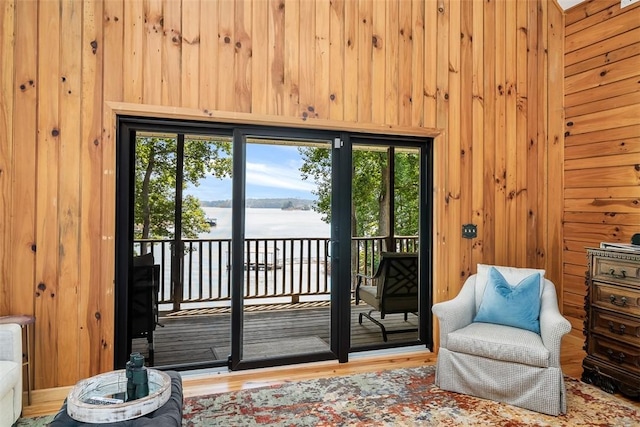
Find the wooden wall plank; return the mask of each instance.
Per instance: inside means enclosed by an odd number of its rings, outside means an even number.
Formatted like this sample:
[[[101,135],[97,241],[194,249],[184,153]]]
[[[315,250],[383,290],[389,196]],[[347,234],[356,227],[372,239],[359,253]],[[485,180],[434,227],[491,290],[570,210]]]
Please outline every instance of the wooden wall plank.
[[[91,360],[98,359],[98,363],[91,366],[92,371],[104,372],[113,369],[115,316],[114,285],[115,245],[114,241],[115,227],[115,215],[104,215],[104,212],[115,212],[115,161],[116,145],[114,113],[103,102],[102,137],[99,142],[102,150],[102,161],[100,197],[101,212],[100,219],[101,244],[100,248],[99,289],[90,288],[90,299],[97,303],[97,311],[88,314],[96,324],[100,334],[91,335],[92,347]],[[128,77],[119,71],[125,69],[124,64],[129,57],[123,48],[127,42],[125,23],[128,2],[124,0],[112,0],[105,2],[104,49],[104,65],[114,72],[107,73],[103,70],[103,84],[103,101],[115,102],[125,100]]]
[[[372,24],[373,16],[373,7],[372,2],[365,0],[358,0],[359,9],[358,18],[358,86],[358,95],[357,121],[364,123],[372,123],[372,93],[371,89],[372,85],[372,56],[373,45],[372,41],[373,35],[373,28]]]
[[[21,52],[20,61],[15,61],[13,74],[12,91],[14,93],[12,125],[5,128],[5,132],[14,131],[2,139],[7,144],[12,143],[12,160],[17,167],[6,167],[12,173],[7,177],[12,181],[10,198],[11,202],[11,215],[13,219],[10,230],[11,252],[5,254],[8,258],[10,279],[7,283],[13,285],[6,301],[10,302],[12,312],[19,313],[34,314],[36,236],[36,188],[37,110],[37,87],[39,83],[37,77],[38,5],[34,2],[15,2],[15,22],[20,25],[3,27],[15,32],[14,46],[15,52]],[[10,73],[3,73],[3,76],[11,77]],[[3,53],[2,58],[9,57]],[[22,141],[18,145],[14,141]]]
[[[566,211],[564,215],[565,221],[568,223],[579,223],[588,224],[597,223],[611,225],[615,225],[619,224],[633,226],[640,223],[640,213],[619,213],[597,212],[586,212],[581,210],[577,212]],[[572,207],[576,208],[575,204],[572,204]]]
[[[413,48],[412,1],[399,2],[398,9],[399,35],[398,54],[397,83],[398,108],[397,123],[404,126],[409,126],[412,122],[412,80],[415,79],[421,80],[420,75],[416,76],[412,74],[413,69],[412,64]]]
[[[399,3],[395,2],[381,2],[386,6],[385,15],[385,20],[383,27],[386,41],[384,52],[384,83],[382,86],[384,89],[384,97],[383,106],[384,116],[383,120],[385,123],[398,124],[399,105],[399,84],[398,80],[399,76],[398,68],[400,64],[399,59]]]
[[[182,3],[181,16],[181,42],[180,46],[181,52],[181,63],[180,67],[181,85],[181,105],[186,107],[195,108],[199,107],[200,77],[200,32],[201,16],[200,2],[192,1],[187,1]]]
[[[630,156],[626,153],[606,156],[599,153],[599,155],[585,158],[565,161],[565,170],[571,170],[592,168],[620,166],[625,165],[635,165],[634,160],[640,159],[640,156],[634,159],[634,156]]]
[[[566,25],[565,30],[565,34],[568,36],[580,31],[587,29],[594,25],[604,22],[612,17],[620,14],[620,13],[625,10],[620,8],[620,2],[613,0],[609,0],[609,3],[605,9],[598,11],[574,21],[575,20],[570,20],[571,23]],[[604,2],[600,0],[600,4]]]
[[[588,0],[583,3],[567,10],[565,21],[565,26],[568,26],[588,17],[596,14],[606,9],[619,4],[619,0]]]
[[[217,31],[218,37],[218,56],[216,59],[216,63],[218,70],[217,97],[216,108],[228,111],[236,111],[235,106],[235,74],[237,71],[235,68],[235,49],[236,37],[234,25],[235,19],[234,1],[220,1],[218,5],[218,27]]]
[[[163,16],[162,0],[143,0],[143,26],[144,30],[142,44],[143,59],[142,63],[143,71],[142,75],[143,80],[142,103],[157,105],[162,103],[162,77],[163,63],[162,58],[164,25]]]
[[[495,206],[496,202],[494,189],[495,175],[495,149],[494,144],[488,141],[495,141],[496,128],[495,124],[496,110],[496,101],[495,97],[496,87],[495,78],[496,56],[495,44],[497,36],[493,28],[495,21],[495,2],[484,2],[484,56],[483,61],[485,70],[484,122],[484,138],[485,144],[483,149],[484,153],[483,166],[484,175],[483,179],[484,209],[483,227],[484,231],[482,237],[484,249],[484,263],[491,264],[496,264],[495,249],[496,243],[493,238],[496,229]],[[535,111],[532,111],[532,116],[530,122],[535,121]]]
[[[300,1],[300,61],[299,65],[300,69],[300,114],[304,117],[313,117],[315,108],[314,106],[315,100],[314,96],[315,92],[315,77],[314,79],[316,51],[315,40],[315,8],[312,2]]]
[[[635,137],[640,136],[640,124],[634,125],[625,127],[621,127],[574,135],[571,135],[568,130],[564,133],[568,134],[565,138],[565,145],[569,147],[587,144],[594,142],[622,140]]]
[[[122,19],[126,19],[123,51],[125,55],[125,60],[123,61],[124,89],[124,100],[128,102],[141,103],[143,99],[143,59],[144,54],[143,41],[144,15],[143,2],[139,1],[124,2],[125,8]]]
[[[565,200],[565,212],[583,212],[587,213],[594,212],[602,212],[607,213],[610,217],[621,213],[638,214],[638,197],[634,198],[625,198],[605,197],[599,198],[593,196],[582,199],[574,198]],[[598,220],[595,224],[600,224],[604,222]]]
[[[424,67],[425,55],[425,3],[421,1],[412,1],[411,20],[411,68],[410,75],[413,77],[410,79],[411,87],[411,120],[410,124],[417,127],[424,125],[424,93],[425,71]]]
[[[181,93],[182,85],[182,25],[181,16],[183,4],[172,0],[162,0],[161,9],[162,26],[161,41],[162,44],[160,57],[162,62],[161,67],[161,105],[183,105]]]
[[[387,66],[385,62],[387,58],[386,51],[390,43],[385,30],[387,22],[386,19],[386,6],[387,2],[372,2],[372,34],[370,44],[372,45],[371,60],[371,85],[368,89],[371,93],[371,121],[376,123],[385,121],[385,90]]]
[[[100,325],[96,315],[99,311],[99,286],[95,286],[101,282],[100,262],[101,258],[101,210],[100,201],[94,189],[101,188],[102,170],[102,114],[103,96],[102,92],[104,59],[103,19],[108,16],[103,3],[90,0],[83,0],[82,56],[82,77],[81,110],[82,112],[80,158],[81,171],[80,198],[80,238],[78,305],[79,314],[78,325],[79,329],[78,352],[81,356],[78,361],[77,377],[87,377],[97,374],[100,366],[99,353],[94,349],[99,348]],[[86,287],[82,284],[95,284]]]
[[[440,8],[441,6],[439,2],[424,2],[425,11],[424,74],[423,89],[424,112],[424,126],[433,127],[437,127],[437,73],[438,61],[433,60],[437,55],[438,50],[437,46],[438,40],[438,18],[440,15]]]
[[[588,199],[598,198],[602,199],[617,198],[635,198],[640,197],[640,188],[631,186],[603,187],[599,186],[597,187],[567,188],[565,192],[565,201],[567,202],[571,199],[581,198]]]
[[[251,27],[252,31],[251,36],[252,50],[251,65],[252,69],[251,74],[251,85],[252,91],[251,112],[258,114],[266,114],[268,110],[268,93],[269,87],[268,83],[269,69],[268,57],[269,47],[269,35],[270,29],[269,22],[269,3],[265,1],[254,1],[252,9],[252,23]],[[284,27],[285,34],[288,33],[289,21],[287,20]],[[286,17],[293,16],[292,10],[288,10]],[[289,97],[293,93],[291,89],[288,89]],[[290,111],[286,110],[288,115],[292,115]]]
[[[612,15],[605,20],[582,30],[569,35],[565,38],[564,47],[565,54],[590,45],[593,40],[603,40],[624,33],[630,29],[636,28],[640,27],[640,21],[638,18],[640,15],[640,9],[637,5],[628,9],[623,13],[616,15]]]
[[[344,122],[355,122],[358,118],[358,108],[359,104],[358,93],[360,84],[358,74],[360,68],[358,54],[360,41],[358,36],[359,32],[358,15],[358,2],[354,1],[345,1],[344,10],[344,39],[342,42],[344,49],[344,74],[343,79],[344,101]]]
[[[630,165],[589,169],[573,170],[569,170],[565,172],[565,183],[567,187],[585,187],[608,186],[632,186],[640,184],[640,174],[635,165]]]
[[[635,77],[632,77],[627,79],[622,80],[597,87],[581,91],[565,96],[565,107],[569,108],[579,106],[586,103],[593,102],[640,91],[640,84]]]
[[[565,78],[595,68],[602,67],[615,62],[635,56],[640,55],[640,41],[609,52],[601,54],[587,60],[565,67],[565,71],[564,74]]]
[[[251,112],[251,79],[252,69],[251,64],[252,48],[250,35],[252,19],[252,2],[247,2],[237,1],[235,5],[235,80],[233,96],[235,100],[235,111],[246,112]]]
[[[495,55],[495,73],[494,77],[495,89],[493,95],[488,95],[494,97],[496,110],[494,119],[495,133],[494,152],[495,172],[492,191],[495,202],[493,211],[496,224],[501,224],[495,230],[495,259],[497,264],[504,265],[509,264],[508,251],[508,228],[506,182],[508,173],[506,159],[507,148],[506,131],[507,126],[506,117],[506,59],[504,54],[506,47],[506,0],[496,0],[495,5]]]
[[[567,147],[565,149],[565,159],[569,160],[590,157],[596,152],[603,156],[619,154],[640,153],[640,137],[627,139],[601,142],[597,142],[590,144],[586,144]]]
[[[313,96],[314,116],[325,119],[329,118],[330,89],[329,72],[330,67],[329,56],[330,16],[330,2],[315,2],[315,50],[314,81],[314,94]]]
[[[58,351],[59,330],[57,324],[58,316],[59,256],[58,231],[59,165],[60,121],[58,108],[62,74],[60,68],[60,5],[57,0],[38,4],[38,68],[39,84],[37,88],[38,103],[37,120],[37,160],[36,179],[38,183],[36,197],[36,242],[37,248],[35,270],[36,282],[35,317],[39,319],[35,332],[36,340],[35,351],[37,362],[34,371],[35,388],[58,385],[58,374],[60,355]]]
[[[0,77],[0,129],[4,130],[5,134],[0,136],[0,313],[10,313],[12,305],[12,293],[10,288],[11,278],[11,258],[12,248],[11,231],[13,227],[13,220],[11,214],[13,208],[12,185],[11,178],[13,174],[13,147],[14,143],[13,124],[14,95],[12,74],[4,71]],[[15,5],[13,1],[7,1],[0,4],[0,69],[5,70],[15,69],[13,46],[15,42]]]
[[[532,232],[532,223],[528,214],[530,206],[528,194],[528,162],[517,161],[517,159],[528,158],[529,151],[527,117],[528,81],[528,6],[528,2],[518,2],[516,8],[514,22],[516,30],[515,46],[516,64],[514,88],[515,94],[515,120],[516,132],[515,139],[516,147],[515,154],[517,169],[515,173],[516,217],[516,224],[527,224],[526,228],[516,226],[516,242],[529,239],[536,234]],[[518,244],[516,248],[516,265],[529,265],[529,259],[535,260],[530,245]]]
[[[629,78],[636,75],[640,62],[640,56],[634,56],[607,65],[596,69],[586,71],[566,78],[565,81],[565,92],[569,94],[584,90],[601,86],[621,80]]]
[[[517,154],[522,152],[522,142],[518,138],[518,129],[517,104],[518,98],[517,77],[518,61],[505,61],[505,85],[504,89],[505,105],[505,162],[506,166],[505,187],[505,209],[507,221],[507,229],[512,230],[522,229],[517,225],[526,223],[526,217],[519,218],[518,204],[524,201],[524,193],[518,186],[518,172],[524,167],[519,167]],[[515,238],[507,236],[506,243],[507,259],[508,265],[524,266],[525,251],[526,245],[521,244],[519,238],[527,239],[527,236],[519,235],[516,231]],[[508,1],[505,5],[505,34],[517,34],[517,3]],[[517,37],[506,37],[504,56],[508,58],[518,58],[517,51]]]
[[[640,114],[640,105],[634,104],[603,111],[587,114],[572,118],[566,122],[566,126],[570,131],[572,135],[594,132],[607,129],[637,125]]]
[[[528,148],[526,165],[527,175],[527,229],[531,241],[527,246],[527,255],[528,265],[538,265],[538,253],[539,221],[544,214],[538,207],[538,193],[539,185],[538,178],[540,174],[539,167],[539,147],[544,144],[538,133],[538,124],[540,112],[539,108],[540,102],[538,90],[538,82],[539,29],[538,1],[530,0],[527,3],[527,59],[527,91],[526,108],[528,118],[527,122],[526,139]]]
[[[204,109],[210,111],[218,108],[218,75],[223,72],[228,72],[225,67],[219,66],[220,62],[219,53],[219,38],[218,34],[219,18],[218,8],[219,4],[219,0],[200,1],[200,64],[199,73],[200,81],[199,85],[200,91],[200,99],[199,106]]]
[[[565,55],[565,67],[569,67],[581,62],[616,50],[635,43],[640,37],[640,28],[636,28],[611,38],[596,42],[583,48]]]
[[[484,35],[483,31],[484,19],[484,9],[482,0],[474,0],[472,4],[472,26],[471,37],[473,69],[472,88],[472,109],[473,123],[471,151],[472,160],[471,207],[472,211],[471,222],[478,225],[478,236],[485,236],[484,227],[485,208],[483,202],[485,198],[484,187],[484,125],[485,121],[484,112]],[[484,240],[477,240],[472,244],[471,266],[475,266],[484,259]]]
[[[346,67],[345,62],[345,33],[346,22],[345,21],[345,0],[336,0],[331,2],[329,29],[329,97],[329,118],[332,120],[343,120],[344,116],[345,102],[345,94],[344,79]]]
[[[474,105],[473,88],[474,84],[473,37],[473,2],[461,2],[460,7],[460,35],[459,39],[460,51],[459,75],[460,79],[460,147],[460,220],[463,224],[470,223],[475,223],[473,207],[474,197],[471,191],[464,191],[473,187],[474,166],[473,133],[475,117],[473,113]],[[473,260],[472,250],[474,245],[474,239],[461,239],[461,275],[463,271],[465,278],[472,274],[476,266]]]
[[[59,194],[58,198],[59,220],[58,226],[59,252],[59,284],[56,297],[58,301],[58,316],[54,321],[60,331],[65,331],[58,337],[58,345],[64,348],[77,348],[79,344],[79,309],[77,297],[79,291],[80,225],[80,202],[79,198],[81,177],[80,168],[81,126],[78,126],[78,119],[81,115],[82,76],[81,68],[82,56],[82,20],[75,18],[82,15],[82,3],[74,0],[62,0],[60,7],[60,38],[65,41],[60,46],[60,64],[61,78],[60,93],[59,160],[65,167],[59,171]],[[80,354],[76,352],[61,359],[57,371],[57,384],[67,384],[73,382],[79,375],[78,369]]]
[[[620,96],[608,98],[603,100],[586,103],[572,107],[565,108],[565,116],[570,120],[574,117],[601,111],[613,109],[621,107],[640,104],[640,91],[634,91]]]

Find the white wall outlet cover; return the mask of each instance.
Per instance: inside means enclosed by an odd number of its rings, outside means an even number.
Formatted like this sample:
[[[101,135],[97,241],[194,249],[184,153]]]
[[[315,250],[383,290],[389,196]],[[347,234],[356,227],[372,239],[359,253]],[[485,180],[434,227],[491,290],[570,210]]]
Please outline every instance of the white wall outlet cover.
[[[633,4],[639,2],[640,0],[621,0],[620,3],[620,7],[623,8]]]

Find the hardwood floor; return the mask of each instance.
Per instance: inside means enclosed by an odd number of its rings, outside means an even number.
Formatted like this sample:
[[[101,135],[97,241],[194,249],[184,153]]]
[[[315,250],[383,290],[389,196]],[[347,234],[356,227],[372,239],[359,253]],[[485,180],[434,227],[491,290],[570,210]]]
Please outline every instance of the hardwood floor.
[[[232,372],[213,372],[193,374],[183,374],[184,397],[246,389],[286,382],[345,375],[387,369],[427,365],[435,363],[437,356],[425,350],[411,351],[399,349],[397,353],[390,353],[374,355],[358,354],[352,355],[348,363],[341,364],[335,361],[311,363],[301,365]],[[37,390],[32,394],[32,405],[24,409],[24,416],[32,416],[50,414],[57,412],[71,387],[62,387],[57,389]],[[582,371],[581,364],[585,354],[582,348],[584,339],[575,335],[566,335],[563,341],[561,363],[565,374],[575,378],[580,378]],[[640,406],[638,402],[628,401]]]

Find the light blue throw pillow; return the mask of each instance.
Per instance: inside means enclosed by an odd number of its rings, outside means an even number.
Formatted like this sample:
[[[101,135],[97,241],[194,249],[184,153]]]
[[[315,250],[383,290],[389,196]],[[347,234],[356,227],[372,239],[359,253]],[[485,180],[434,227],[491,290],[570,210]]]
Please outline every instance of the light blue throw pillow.
[[[489,270],[488,280],[478,312],[473,322],[491,323],[521,328],[540,334],[539,316],[540,310],[540,284],[541,278],[539,273],[533,274],[523,279],[516,286],[511,286],[496,268],[492,267]]]

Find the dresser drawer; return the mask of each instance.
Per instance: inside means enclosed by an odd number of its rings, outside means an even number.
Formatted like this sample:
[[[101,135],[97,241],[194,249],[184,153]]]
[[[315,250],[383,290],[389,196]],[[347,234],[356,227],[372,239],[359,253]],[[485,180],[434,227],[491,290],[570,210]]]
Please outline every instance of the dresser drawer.
[[[640,347],[633,346],[622,343],[594,334],[589,341],[588,353],[615,366],[625,369],[634,374],[640,374]]]
[[[640,290],[636,290],[622,287],[616,287],[608,284],[597,282],[593,282],[591,301],[592,305],[617,312],[635,316],[640,316]]]
[[[601,257],[595,257],[593,263],[593,279],[632,286],[636,287],[640,290],[640,265],[631,261]]]
[[[636,346],[640,347],[640,318],[635,318],[606,311],[595,308],[592,312],[592,331],[600,335],[612,337]]]

